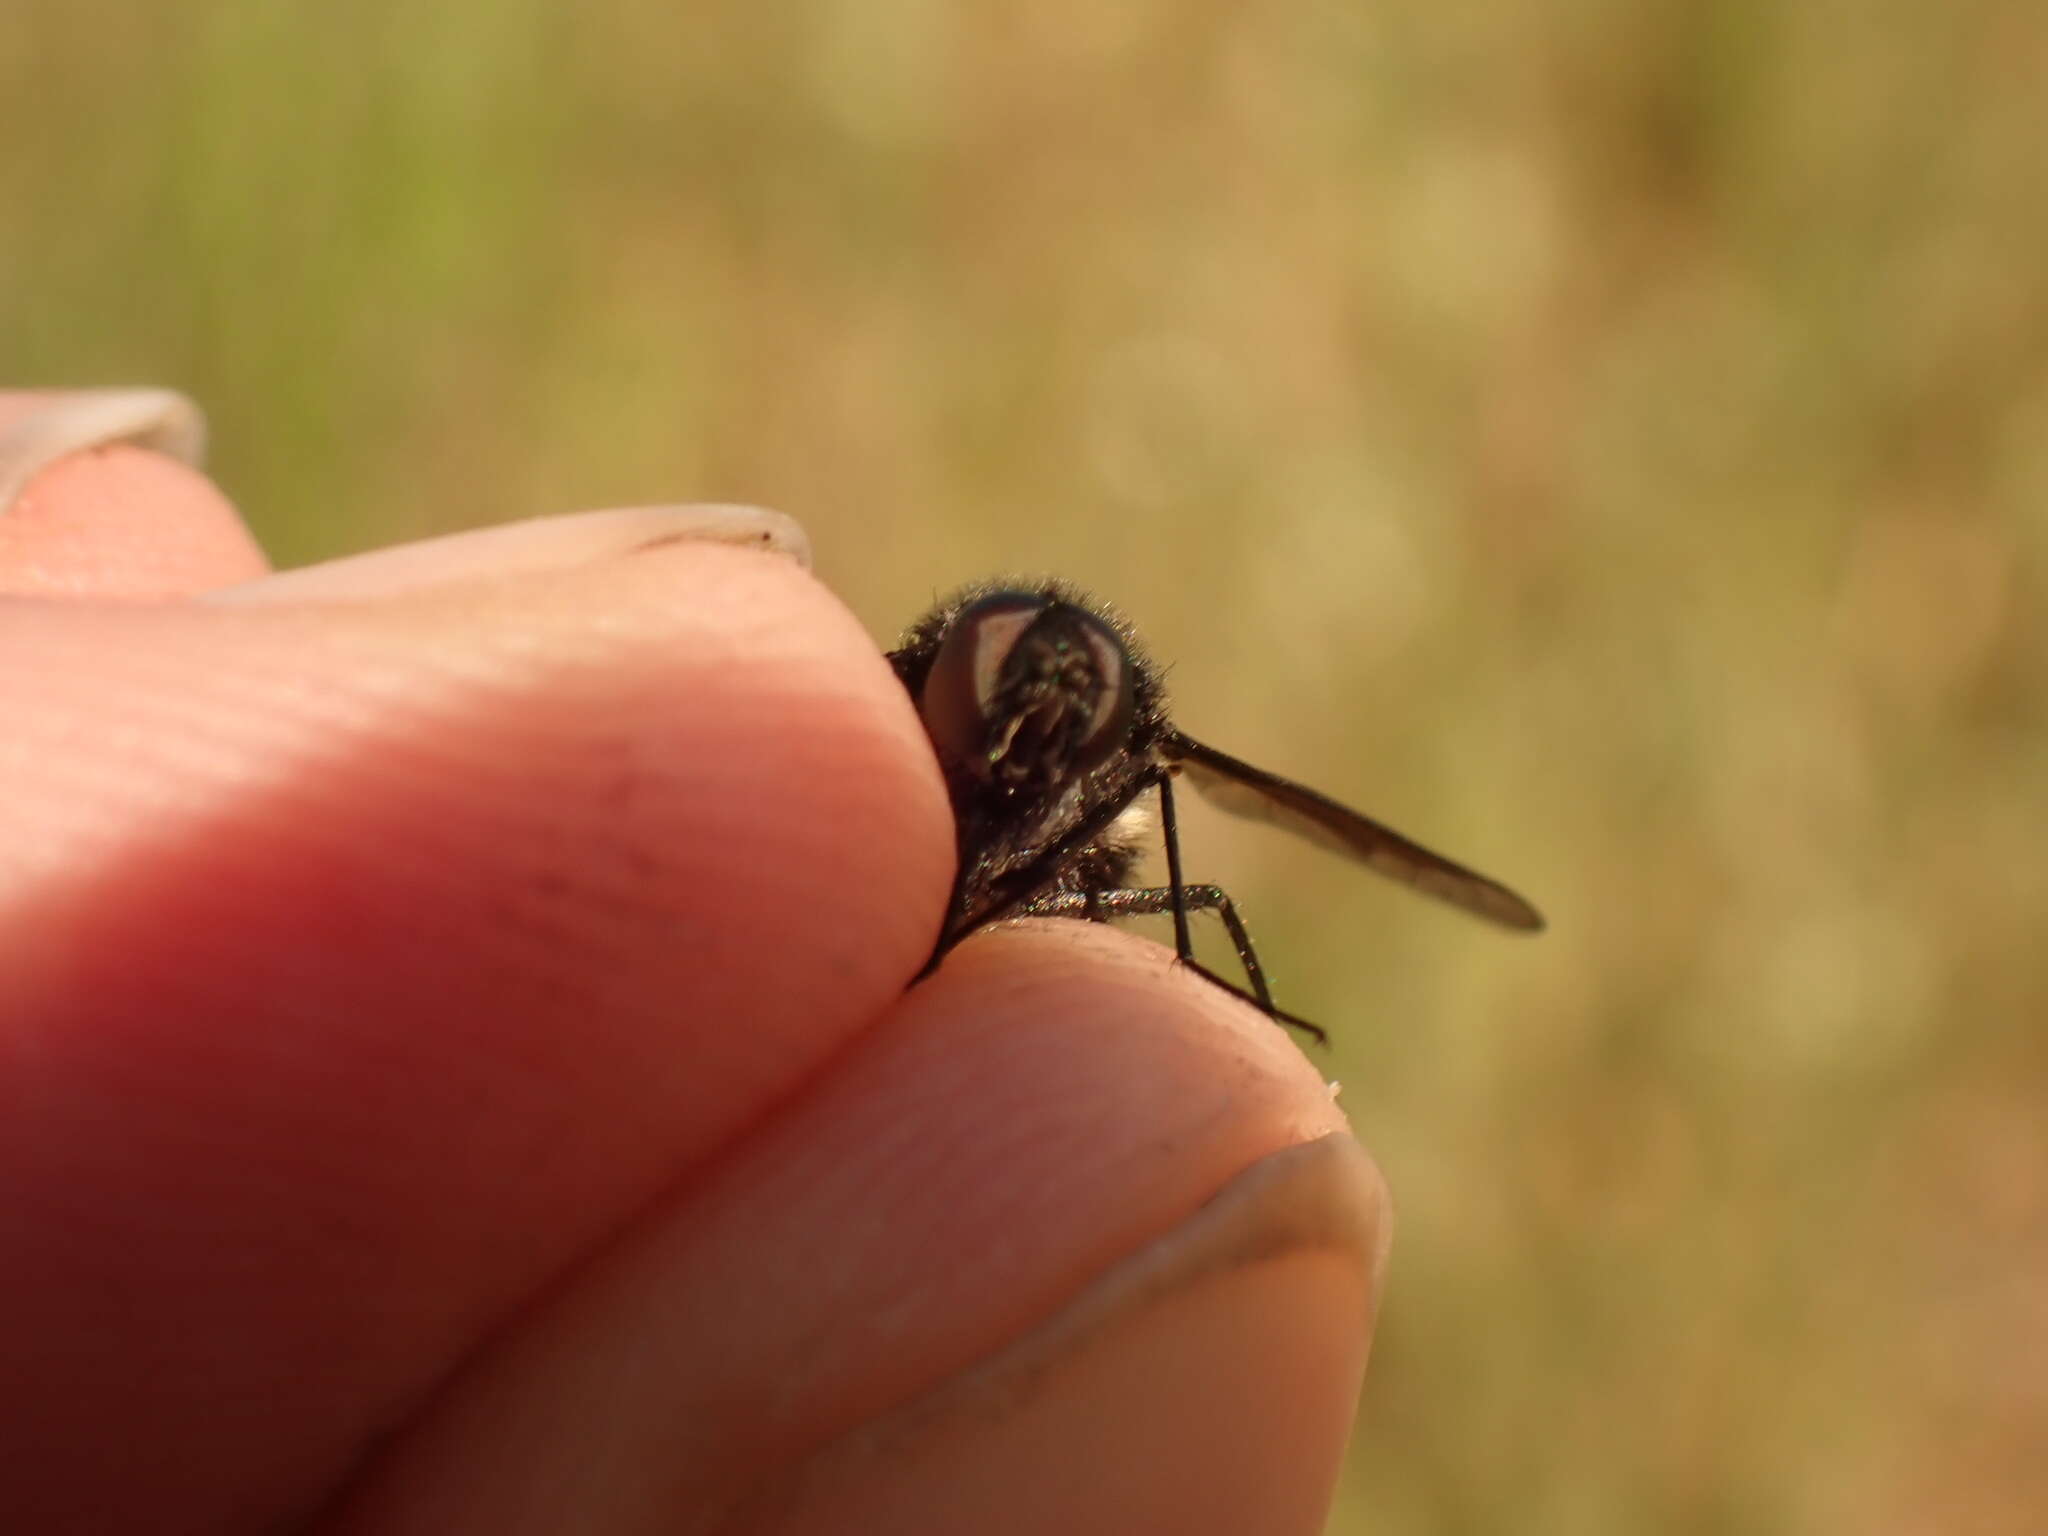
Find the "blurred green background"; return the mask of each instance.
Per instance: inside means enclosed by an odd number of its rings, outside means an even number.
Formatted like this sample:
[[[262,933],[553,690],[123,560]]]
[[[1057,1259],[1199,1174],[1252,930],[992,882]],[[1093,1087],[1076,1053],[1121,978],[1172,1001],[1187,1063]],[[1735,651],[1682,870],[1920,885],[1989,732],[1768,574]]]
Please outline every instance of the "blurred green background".
[[[1174,667],[1181,718],[1197,735],[1326,789],[1527,890],[1553,920],[1540,942],[1507,939],[1253,828],[1204,817],[1187,831],[1193,870],[1242,899],[1289,1005],[1332,1026],[1345,1102],[1390,1173],[1402,1213],[1391,1287],[1336,1532],[2037,1531],[2048,1516],[2048,652],[2040,628],[2048,501],[2048,10],[1999,0],[1787,6],[1740,0],[1559,0],[1546,6],[1065,0],[1000,10],[900,0],[363,3],[345,7],[8,0],[0,52],[0,377],[17,384],[148,382],[184,387],[212,413],[215,472],[284,564],[529,513],[660,499],[756,500],[806,520],[825,576],[885,639],[939,589],[988,571],[1058,571],[1120,602]]]

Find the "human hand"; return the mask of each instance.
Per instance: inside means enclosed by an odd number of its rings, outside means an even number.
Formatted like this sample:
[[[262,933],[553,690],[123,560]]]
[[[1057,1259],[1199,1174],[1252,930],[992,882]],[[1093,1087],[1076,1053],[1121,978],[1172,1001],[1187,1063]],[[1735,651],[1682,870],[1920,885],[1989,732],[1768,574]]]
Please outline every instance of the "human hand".
[[[358,1531],[1310,1531],[1320,1528],[1363,1367],[1387,1225],[1383,1189],[1314,1070],[1274,1026],[1137,939],[1079,921],[1020,923],[978,934],[906,994],[935,934],[953,859],[945,792],[910,703],[859,624],[793,560],[706,543],[690,508],[598,513],[510,526],[271,577],[232,510],[198,474],[143,446],[51,456],[91,401],[0,395],[0,891],[0,1445],[0,1530],[158,1533],[305,1527]]]

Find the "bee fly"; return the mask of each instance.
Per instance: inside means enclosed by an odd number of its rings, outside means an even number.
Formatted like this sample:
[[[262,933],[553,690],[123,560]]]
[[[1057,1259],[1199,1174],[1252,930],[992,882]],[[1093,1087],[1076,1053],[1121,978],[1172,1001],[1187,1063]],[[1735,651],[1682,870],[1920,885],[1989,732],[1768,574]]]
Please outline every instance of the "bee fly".
[[[1174,781],[1181,774],[1228,812],[1278,825],[1414,889],[1512,929],[1539,930],[1543,920],[1530,904],[1504,886],[1431,852],[1322,794],[1209,747],[1169,724],[1159,675],[1125,622],[1102,606],[1058,582],[969,587],[915,623],[888,658],[918,708],[943,770],[956,823],[958,867],[946,917],[926,974],[960,941],[979,928],[1017,915],[1092,918],[1171,914],[1179,960],[1215,984],[1322,1043],[1324,1030],[1276,1006],[1251,940],[1230,898],[1215,884],[1188,884],[1183,875],[1174,804]],[[1249,992],[1195,961],[1188,916],[1214,910],[1235,948]],[[1155,789],[1167,865],[1166,886],[1134,889],[1129,882],[1147,819],[1141,797]]]

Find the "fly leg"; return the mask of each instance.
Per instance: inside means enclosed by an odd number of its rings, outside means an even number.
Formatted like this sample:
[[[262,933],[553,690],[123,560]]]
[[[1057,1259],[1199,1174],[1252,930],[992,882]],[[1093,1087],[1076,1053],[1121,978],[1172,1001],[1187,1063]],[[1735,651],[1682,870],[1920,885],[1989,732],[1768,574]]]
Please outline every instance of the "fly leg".
[[[1255,1005],[1270,1018],[1308,1034],[1319,1043],[1327,1043],[1325,1031],[1277,1006],[1248,931],[1231,899],[1220,887],[1210,884],[1168,887],[1046,892],[1019,908],[1019,915],[1072,917],[1103,921],[1124,917],[1154,916],[1202,911],[1216,911],[1230,938],[1251,989],[1247,991],[1217,975],[1184,950],[1178,955],[1181,961],[1210,982]]]

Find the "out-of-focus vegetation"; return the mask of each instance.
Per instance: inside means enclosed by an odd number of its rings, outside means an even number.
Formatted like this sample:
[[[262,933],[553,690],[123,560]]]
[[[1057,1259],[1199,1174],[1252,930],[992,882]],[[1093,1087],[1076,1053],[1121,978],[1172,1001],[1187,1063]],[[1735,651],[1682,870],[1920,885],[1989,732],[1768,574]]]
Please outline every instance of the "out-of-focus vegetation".
[[[1333,1026],[1346,1102],[1394,1180],[1403,1222],[1338,1531],[2038,1531],[2048,1493],[2048,653],[2048,9],[1993,0],[1849,7],[1720,0],[1571,0],[1545,5],[1117,3],[962,9],[918,1],[273,6],[245,0],[144,7],[12,0],[0,45],[0,375],[15,383],[154,382],[187,388],[212,412],[217,474],[284,562],[541,511],[678,497],[759,500],[807,519],[826,575],[882,635],[955,580],[997,570],[1057,570],[1118,599],[1167,657],[1190,729],[1347,798],[1525,888],[1553,919],[1540,942],[1502,938],[1253,829],[1201,819],[1189,857],[1244,901],[1290,1005]]]

